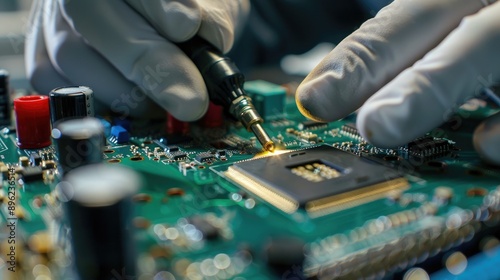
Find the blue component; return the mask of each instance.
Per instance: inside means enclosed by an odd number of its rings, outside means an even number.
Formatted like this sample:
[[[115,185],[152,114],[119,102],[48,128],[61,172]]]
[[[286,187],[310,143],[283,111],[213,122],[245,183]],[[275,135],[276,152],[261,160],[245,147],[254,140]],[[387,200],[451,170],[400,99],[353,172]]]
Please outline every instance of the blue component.
[[[113,125],[116,126],[120,126],[126,129],[126,130],[130,130],[131,126],[131,124],[130,120],[127,119],[115,118],[113,120]]]
[[[111,126],[110,122],[107,121],[103,119],[99,118],[100,121],[104,128],[104,133],[106,138],[110,136],[111,130]]]
[[[111,136],[115,138],[117,143],[119,144],[127,142],[130,140],[130,135],[129,133],[124,127],[120,126],[112,126],[111,129]]]

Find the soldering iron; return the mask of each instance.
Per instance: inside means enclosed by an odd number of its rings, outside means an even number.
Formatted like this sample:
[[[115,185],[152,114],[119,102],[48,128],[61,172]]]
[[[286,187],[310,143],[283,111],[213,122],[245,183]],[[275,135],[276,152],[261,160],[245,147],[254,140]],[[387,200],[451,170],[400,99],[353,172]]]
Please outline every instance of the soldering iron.
[[[275,148],[274,144],[262,126],[263,120],[253,106],[249,97],[247,97],[243,88],[244,80],[244,76],[232,61],[211,44],[199,36],[195,36],[189,40],[177,44],[195,64],[201,73],[208,90],[210,99],[215,103],[229,109],[229,113],[241,122],[245,126],[247,130],[253,132],[265,150],[272,152]]]

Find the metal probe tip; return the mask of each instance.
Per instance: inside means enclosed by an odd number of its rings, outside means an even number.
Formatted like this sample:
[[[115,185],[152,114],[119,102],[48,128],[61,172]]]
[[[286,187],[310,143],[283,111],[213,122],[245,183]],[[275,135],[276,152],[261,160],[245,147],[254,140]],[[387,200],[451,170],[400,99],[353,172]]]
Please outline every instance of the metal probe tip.
[[[255,124],[251,125],[251,129],[265,150],[270,152],[274,152],[275,148],[274,142],[273,142],[263,128],[260,123],[253,123]]]

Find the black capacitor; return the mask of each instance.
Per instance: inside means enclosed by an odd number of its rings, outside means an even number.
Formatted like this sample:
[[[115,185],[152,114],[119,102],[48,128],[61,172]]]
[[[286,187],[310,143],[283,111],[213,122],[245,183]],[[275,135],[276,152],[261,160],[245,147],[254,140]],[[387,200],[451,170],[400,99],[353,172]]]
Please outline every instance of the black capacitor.
[[[11,123],[11,108],[10,99],[9,78],[9,74],[6,70],[2,69],[0,69],[0,126],[9,126]]]
[[[51,120],[53,124],[62,119],[80,117],[94,117],[94,104],[93,91],[89,87],[83,86],[69,86],[67,87],[62,87],[54,89],[50,93]]]
[[[56,123],[52,131],[52,136],[55,140],[58,154],[60,172],[64,174],[80,166],[102,162],[103,154],[103,144],[102,140],[104,136],[104,129],[102,124],[98,119],[89,117],[88,118],[68,119]]]
[[[56,188],[63,200],[65,222],[71,229],[71,241],[74,259],[73,264],[79,279],[112,279],[136,275],[136,257],[132,222],[134,213],[132,197],[140,187],[141,182],[139,176],[132,170],[122,166],[102,164],[84,166],[73,170],[65,175],[62,182]]]

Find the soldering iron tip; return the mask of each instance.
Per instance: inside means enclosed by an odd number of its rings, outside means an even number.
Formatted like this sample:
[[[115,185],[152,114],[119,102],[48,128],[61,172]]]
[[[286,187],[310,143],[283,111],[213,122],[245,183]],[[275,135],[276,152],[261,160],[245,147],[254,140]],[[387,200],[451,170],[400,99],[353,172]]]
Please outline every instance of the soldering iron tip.
[[[270,142],[265,143],[264,148],[265,150],[270,152],[274,152],[275,148],[275,146],[273,142],[272,141],[268,141]]]

